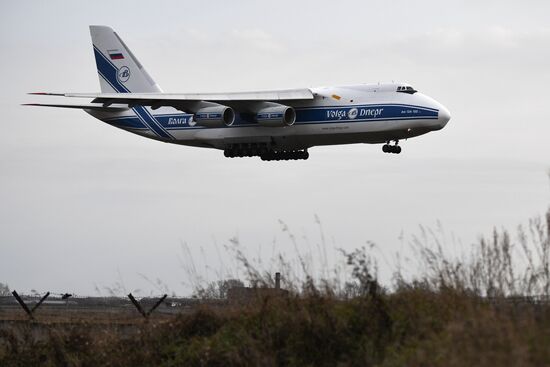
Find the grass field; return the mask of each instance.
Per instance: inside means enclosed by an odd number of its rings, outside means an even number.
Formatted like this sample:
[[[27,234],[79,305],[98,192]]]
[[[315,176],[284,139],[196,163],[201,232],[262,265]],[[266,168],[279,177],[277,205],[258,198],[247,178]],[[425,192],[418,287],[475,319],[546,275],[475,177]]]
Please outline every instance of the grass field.
[[[20,321],[0,327],[0,366],[333,366],[550,366],[550,209],[544,217],[531,220],[528,227],[513,234],[496,230],[473,247],[469,257],[457,258],[448,256],[436,236],[421,236],[415,240],[417,260],[424,270],[413,276],[405,276],[400,268],[395,269],[391,284],[379,284],[376,261],[369,249],[360,249],[351,253],[343,253],[349,276],[345,282],[325,278],[317,279],[304,272],[304,279],[283,283],[290,293],[277,296],[263,293],[242,302],[213,306],[198,304],[186,313],[151,319],[148,323],[136,318],[124,325],[114,322],[97,323],[93,320],[77,320],[67,323],[51,322],[47,318],[34,323]],[[251,281],[260,288],[274,285],[271,276],[254,267],[240,252],[236,254]],[[198,295],[209,297],[204,288]]]

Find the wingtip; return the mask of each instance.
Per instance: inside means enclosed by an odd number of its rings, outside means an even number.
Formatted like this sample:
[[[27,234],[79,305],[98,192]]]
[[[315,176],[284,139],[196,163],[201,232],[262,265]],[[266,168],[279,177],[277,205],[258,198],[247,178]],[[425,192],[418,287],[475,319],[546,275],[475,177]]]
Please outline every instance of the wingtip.
[[[31,92],[26,94],[31,95],[37,95],[54,96],[64,96],[64,94],[62,93],[58,93],[40,92]]]
[[[23,106],[39,106],[39,104],[33,103],[26,103],[22,104],[19,105]]]

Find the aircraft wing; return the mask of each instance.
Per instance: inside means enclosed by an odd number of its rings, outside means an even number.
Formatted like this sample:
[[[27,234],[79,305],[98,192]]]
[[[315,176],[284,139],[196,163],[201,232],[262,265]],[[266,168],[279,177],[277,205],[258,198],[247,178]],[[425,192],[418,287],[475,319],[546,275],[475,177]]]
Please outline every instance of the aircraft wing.
[[[187,102],[196,102],[203,101],[224,103],[225,102],[249,102],[299,100],[312,100],[314,97],[310,89],[290,89],[286,90],[247,92],[213,93],[192,93],[188,94],[170,93],[30,93],[36,95],[44,95],[83,98],[92,98],[97,103],[114,103],[135,105],[156,106],[171,106],[181,104]]]
[[[128,107],[124,105],[114,106],[108,106],[89,104],[84,105],[80,104],[81,105],[52,104],[28,103],[21,105],[25,106],[52,107],[61,108],[84,109],[94,110],[106,112],[116,112],[123,111],[128,109]]]

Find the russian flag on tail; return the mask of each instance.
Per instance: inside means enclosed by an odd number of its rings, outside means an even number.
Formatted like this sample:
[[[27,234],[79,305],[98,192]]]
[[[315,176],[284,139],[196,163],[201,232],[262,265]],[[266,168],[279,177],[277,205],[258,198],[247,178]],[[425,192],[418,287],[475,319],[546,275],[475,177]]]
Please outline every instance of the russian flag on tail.
[[[117,60],[124,59],[124,57],[122,53],[118,50],[107,50],[108,53],[111,60]]]

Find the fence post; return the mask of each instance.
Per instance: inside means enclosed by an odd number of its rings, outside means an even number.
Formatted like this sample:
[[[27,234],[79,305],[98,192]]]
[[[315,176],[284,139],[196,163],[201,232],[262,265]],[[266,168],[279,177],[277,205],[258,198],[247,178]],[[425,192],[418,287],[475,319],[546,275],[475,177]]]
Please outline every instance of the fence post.
[[[153,306],[149,311],[145,312],[141,305],[134,297],[130,292],[127,296],[129,298],[136,308],[145,319],[148,320],[148,318],[153,311],[167,298],[167,294],[164,294]]]
[[[32,314],[32,313],[24,302],[15,290],[14,291],[13,289],[12,294],[15,298],[19,304],[27,314],[32,321],[34,318]]]
[[[147,316],[149,316],[167,297],[167,294],[164,294],[155,304],[147,313]]]
[[[127,296],[131,301],[136,308],[144,318],[147,318],[147,316],[143,309],[142,308],[139,302],[135,299],[131,293],[130,292]]]
[[[34,320],[34,316],[33,314],[36,309],[47,299],[50,294],[50,292],[48,292],[41,298],[37,304],[35,304],[33,308],[29,310],[28,306],[25,303],[18,294],[15,290],[11,292],[13,293],[12,294],[23,309],[28,315],[31,320]]]
[[[50,292],[47,292],[39,301],[31,310],[31,313],[35,313],[33,312],[47,299],[50,294]]]

